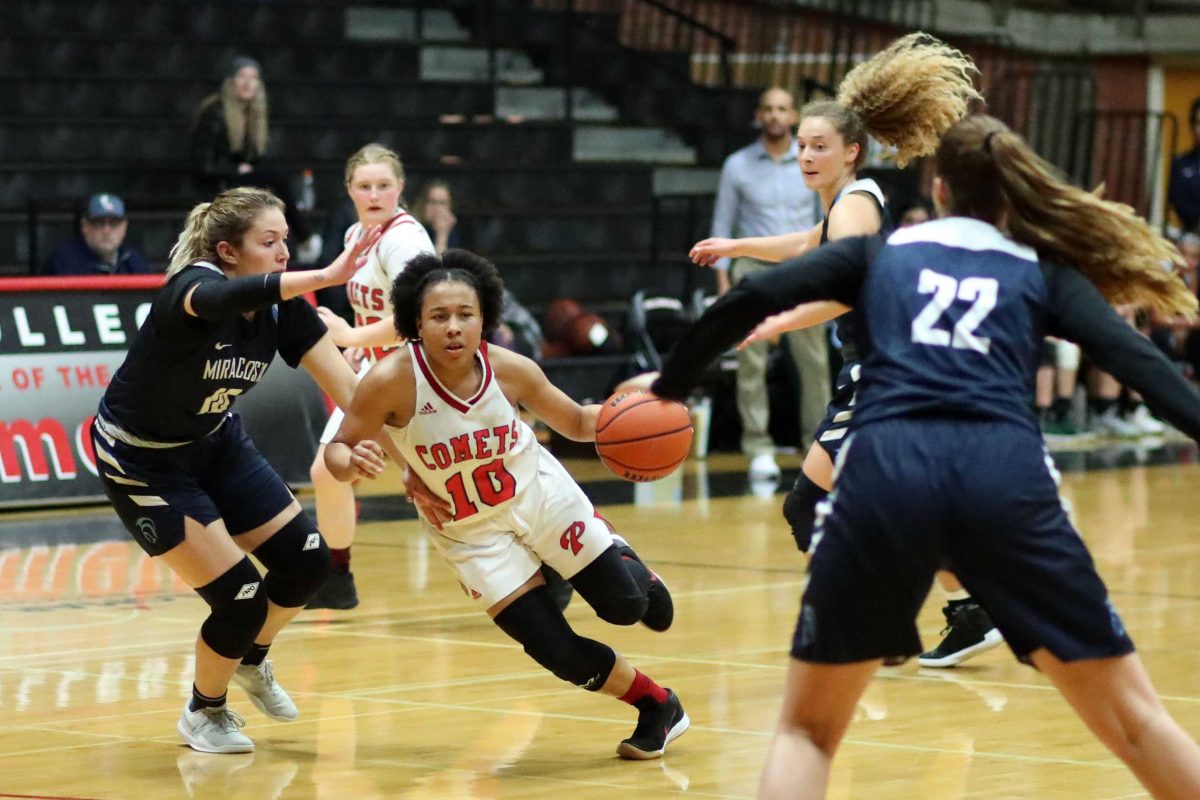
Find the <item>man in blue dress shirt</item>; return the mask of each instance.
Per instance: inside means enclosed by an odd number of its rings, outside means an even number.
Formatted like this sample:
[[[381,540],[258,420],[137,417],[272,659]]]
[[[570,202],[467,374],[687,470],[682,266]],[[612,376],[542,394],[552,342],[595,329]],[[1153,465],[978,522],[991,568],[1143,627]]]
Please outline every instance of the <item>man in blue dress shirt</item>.
[[[761,134],[755,142],[731,154],[723,163],[711,234],[715,238],[771,236],[811,229],[820,220],[817,194],[805,187],[798,162],[798,147],[793,135],[799,118],[790,92],[774,86],[761,94],[755,118]],[[756,343],[740,352],[737,379],[737,404],[742,424],[742,450],[750,459],[750,479],[777,479],[780,471],[774,459],[774,444],[769,433],[769,403],[766,386],[767,343]],[[825,324],[810,329],[788,333],[785,337],[798,372],[801,396],[799,424],[802,450],[807,450],[813,433],[824,416],[831,394]],[[716,264],[719,294],[748,275],[775,265],[752,258],[723,259]]]

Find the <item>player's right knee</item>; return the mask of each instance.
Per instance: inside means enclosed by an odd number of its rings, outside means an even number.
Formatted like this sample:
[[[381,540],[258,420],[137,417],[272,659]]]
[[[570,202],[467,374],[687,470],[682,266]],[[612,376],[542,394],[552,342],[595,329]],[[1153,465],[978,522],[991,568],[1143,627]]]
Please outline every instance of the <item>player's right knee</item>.
[[[826,496],[827,492],[801,472],[783,504],[783,514],[791,528],[792,534],[800,551],[807,553],[811,544],[815,524],[817,503]]]
[[[521,644],[528,655],[558,678],[590,691],[598,691],[606,682],[615,664],[616,653],[606,645],[580,636],[573,631],[557,609],[544,586],[540,586],[520,597],[497,615],[493,621],[508,635]]]
[[[217,654],[230,659],[240,658],[246,654],[267,618],[268,602],[261,576],[248,557],[244,558],[219,577],[195,591],[210,605],[211,613],[201,627],[201,639]]]

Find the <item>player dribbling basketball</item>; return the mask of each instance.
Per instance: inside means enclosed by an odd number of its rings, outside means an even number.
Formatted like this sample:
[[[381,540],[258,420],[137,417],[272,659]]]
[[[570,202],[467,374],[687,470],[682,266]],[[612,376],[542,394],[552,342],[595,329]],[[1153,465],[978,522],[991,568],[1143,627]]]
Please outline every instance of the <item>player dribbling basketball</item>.
[[[619,698],[639,709],[638,727],[618,747],[618,755],[634,759],[660,758],[667,744],[687,730],[689,720],[675,694],[639,672],[607,645],[576,635],[551,598],[539,568],[545,562],[566,578],[604,621],[627,626],[640,621],[652,630],[665,631],[673,620],[673,602],[664,584],[608,526],[560,463],[540,446],[515,409],[519,402],[561,434],[575,441],[593,441],[599,405],[580,406],[551,384],[534,361],[501,348],[488,348],[482,337],[499,322],[503,284],[493,264],[466,251],[450,250],[441,258],[429,254],[415,257],[393,283],[392,296],[397,331],[410,342],[406,349],[379,363],[363,377],[338,433],[326,449],[326,466],[340,481],[376,476],[383,468],[382,452],[373,439],[385,423],[399,429],[394,439],[412,469],[433,492],[451,504],[451,519],[439,527],[422,515],[424,527],[470,597],[483,604],[492,620],[537,662],[565,681]]]

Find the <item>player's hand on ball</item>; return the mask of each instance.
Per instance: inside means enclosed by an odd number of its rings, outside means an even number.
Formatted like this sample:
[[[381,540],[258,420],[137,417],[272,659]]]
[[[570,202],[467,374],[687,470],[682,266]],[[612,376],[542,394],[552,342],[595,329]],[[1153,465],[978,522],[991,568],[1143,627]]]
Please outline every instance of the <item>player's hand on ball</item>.
[[[364,440],[351,449],[350,466],[362,477],[374,480],[384,470],[386,457],[383,450],[379,444],[372,440]]]
[[[655,371],[641,374],[628,379],[622,382],[615,388],[614,393],[618,393],[649,392],[652,384],[659,376],[659,372]]]
[[[404,481],[406,497],[409,502],[414,504],[423,517],[436,529],[440,531],[444,522],[452,521],[453,515],[452,508],[449,502],[433,493],[420,477],[410,468],[406,465],[404,471]]]

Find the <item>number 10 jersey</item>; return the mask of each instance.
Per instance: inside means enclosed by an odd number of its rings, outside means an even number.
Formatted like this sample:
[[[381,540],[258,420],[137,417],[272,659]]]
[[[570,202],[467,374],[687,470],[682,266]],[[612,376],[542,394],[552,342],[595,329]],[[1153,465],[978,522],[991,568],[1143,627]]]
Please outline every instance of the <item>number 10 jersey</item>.
[[[455,524],[475,523],[505,507],[537,478],[540,447],[530,427],[523,422],[496,380],[487,356],[487,343],[482,343],[476,356],[483,371],[482,385],[471,398],[460,398],[444,386],[433,372],[420,342],[413,342],[408,345],[413,358],[415,382],[415,401],[413,415],[408,425],[397,431],[394,438],[409,465],[433,492],[453,504],[454,519],[445,525],[448,535]]]

